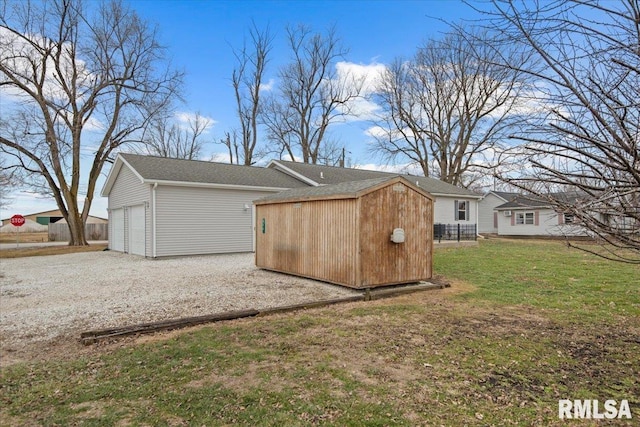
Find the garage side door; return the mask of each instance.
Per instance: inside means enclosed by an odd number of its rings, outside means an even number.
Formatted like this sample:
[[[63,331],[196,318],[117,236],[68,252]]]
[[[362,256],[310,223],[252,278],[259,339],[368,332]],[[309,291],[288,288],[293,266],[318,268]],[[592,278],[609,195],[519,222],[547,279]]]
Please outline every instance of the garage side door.
[[[125,235],[124,230],[124,209],[115,209],[111,211],[111,234],[109,237],[109,246],[111,250],[123,252],[124,250],[124,239]]]
[[[134,206],[129,209],[130,216],[129,225],[129,253],[137,255],[145,255],[145,208],[143,204],[138,206]]]

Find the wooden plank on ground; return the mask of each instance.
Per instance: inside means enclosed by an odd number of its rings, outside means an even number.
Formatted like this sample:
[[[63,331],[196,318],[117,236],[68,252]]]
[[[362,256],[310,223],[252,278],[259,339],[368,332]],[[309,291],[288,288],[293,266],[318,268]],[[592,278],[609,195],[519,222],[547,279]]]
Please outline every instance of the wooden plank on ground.
[[[365,301],[391,297],[408,293],[434,289],[440,289],[446,286],[441,284],[421,283],[422,284],[384,289],[367,290],[367,293],[340,298],[315,301],[292,305],[258,310],[253,309],[220,313],[216,314],[192,317],[187,317],[162,321],[132,325],[116,328],[89,331],[81,333],[80,338],[83,344],[88,345],[106,339],[182,328],[202,324],[255,316],[262,316],[320,307],[342,303]]]
[[[422,291],[438,289],[444,289],[445,285],[429,283],[420,283],[420,284],[405,286],[390,288],[387,289],[381,288],[372,289],[368,294],[369,299],[373,300],[392,297]]]
[[[334,299],[322,300],[311,302],[298,304],[265,309],[261,310],[258,316],[264,316],[274,314],[300,310],[314,308],[336,304],[341,303],[364,301],[364,295],[360,294],[358,295]]]
[[[187,317],[162,321],[131,325],[123,327],[89,331],[81,333],[80,339],[85,345],[97,342],[98,340],[116,337],[176,329],[185,327],[214,322],[255,316],[259,314],[259,311],[251,309],[246,310],[227,312],[216,314],[192,317]]]

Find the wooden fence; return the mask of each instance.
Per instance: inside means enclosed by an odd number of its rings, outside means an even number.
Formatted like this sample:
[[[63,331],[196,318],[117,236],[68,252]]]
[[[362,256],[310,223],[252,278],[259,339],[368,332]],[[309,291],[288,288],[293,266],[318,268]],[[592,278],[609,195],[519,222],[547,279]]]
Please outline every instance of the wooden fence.
[[[99,224],[85,224],[85,235],[87,240],[108,240],[108,224],[104,223]],[[68,226],[66,223],[60,224],[53,223],[48,225],[48,237],[49,241],[66,241],[70,240],[70,234]]]

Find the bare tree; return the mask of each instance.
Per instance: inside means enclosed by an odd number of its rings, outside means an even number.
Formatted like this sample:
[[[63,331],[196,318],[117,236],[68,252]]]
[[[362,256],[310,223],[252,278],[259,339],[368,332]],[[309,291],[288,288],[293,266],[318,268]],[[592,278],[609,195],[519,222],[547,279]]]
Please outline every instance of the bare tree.
[[[507,181],[548,200],[560,215],[568,215],[574,225],[585,227],[604,244],[597,252],[605,257],[640,264],[640,1],[626,0],[615,2],[600,2],[588,0],[554,1],[541,6],[537,3],[493,1],[493,10],[488,11],[494,27],[502,33],[502,43],[519,44],[530,50],[535,61],[511,64],[512,68],[530,75],[538,81],[538,102],[547,106],[542,122],[513,137],[525,143],[521,173],[502,177]],[[578,196],[570,200],[548,196],[557,189],[572,192]],[[593,251],[594,246],[580,246],[584,250]]]
[[[225,132],[225,137],[220,139],[219,143],[225,146],[229,155],[229,160],[230,164],[234,164],[235,159],[235,164],[239,164],[239,153],[238,134],[235,130],[230,132]]]
[[[17,175],[17,171],[13,168],[5,166],[5,160],[0,157],[0,207],[7,207],[11,203],[10,195],[11,191],[17,187],[19,182]]]
[[[246,45],[246,41],[241,50],[234,50],[234,54],[237,60],[237,67],[233,70],[232,79],[242,139],[241,143],[243,162],[246,166],[255,164],[254,157],[258,141],[258,124],[261,107],[261,92],[265,70],[268,63],[269,55],[272,48],[273,38],[268,28],[263,31],[258,30],[254,24],[250,31],[251,43],[250,50]],[[236,156],[236,162],[240,161]]]
[[[209,129],[212,124],[212,120],[197,113],[192,116],[187,116],[184,120],[177,122],[168,118],[160,117],[155,118],[150,124],[145,131],[142,141],[145,144],[139,148],[134,147],[134,150],[148,154],[164,157],[193,160],[199,158],[204,143],[203,134]]]
[[[427,41],[410,61],[399,59],[389,65],[381,77],[375,99],[383,109],[372,131],[376,141],[371,149],[389,160],[407,159],[419,165],[425,176],[434,176],[454,185],[470,186],[482,171],[492,167],[496,154],[502,150],[505,138],[522,119],[522,95],[527,87],[516,70],[502,68],[495,62],[503,56],[515,57],[519,52],[505,49],[499,53],[491,47],[487,34],[467,34],[452,29],[444,38]]]
[[[131,10],[117,0],[87,4],[80,0],[45,0],[36,2],[4,0],[0,12],[0,87],[5,97],[16,101],[2,114],[12,114],[11,119],[3,121],[0,136],[0,149],[11,164],[20,167],[30,178],[29,185],[52,195],[70,228],[70,245],[87,245],[83,228],[93,200],[96,183],[105,162],[120,145],[139,138],[139,131],[144,128],[157,111],[164,109],[176,92],[182,74],[169,70],[163,57],[163,49],[158,43],[155,32]],[[81,210],[80,203],[81,187],[87,193]],[[89,171],[85,183],[81,171]],[[86,160],[89,164],[86,169],[81,166]]]
[[[293,57],[293,61],[279,71],[279,92],[270,97],[262,117],[268,129],[268,138],[277,145],[281,152],[286,152],[293,160],[299,153],[304,163],[317,163],[327,138],[327,133],[331,124],[349,115],[349,103],[359,96],[363,82],[353,76],[345,75],[338,76],[335,66],[337,60],[344,56],[347,52],[341,45],[334,29],[330,29],[326,34],[314,33],[307,27],[301,25],[287,30],[288,41]]]

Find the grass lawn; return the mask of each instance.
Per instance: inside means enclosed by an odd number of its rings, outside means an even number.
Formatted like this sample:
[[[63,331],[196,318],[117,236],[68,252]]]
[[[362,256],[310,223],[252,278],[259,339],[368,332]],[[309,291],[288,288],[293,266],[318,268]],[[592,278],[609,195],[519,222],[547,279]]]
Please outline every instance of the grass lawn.
[[[74,361],[51,357],[47,362],[12,365],[0,371],[0,425],[266,425],[279,426],[334,425],[338,426],[493,425],[595,425],[595,421],[570,422],[558,419],[558,399],[599,399],[629,400],[633,420],[617,420],[615,425],[640,425],[640,268],[599,259],[554,242],[490,240],[481,242],[479,247],[437,249],[434,270],[450,280],[453,287],[383,300],[348,304],[260,318],[238,320],[143,338],[125,345],[108,347]]]

